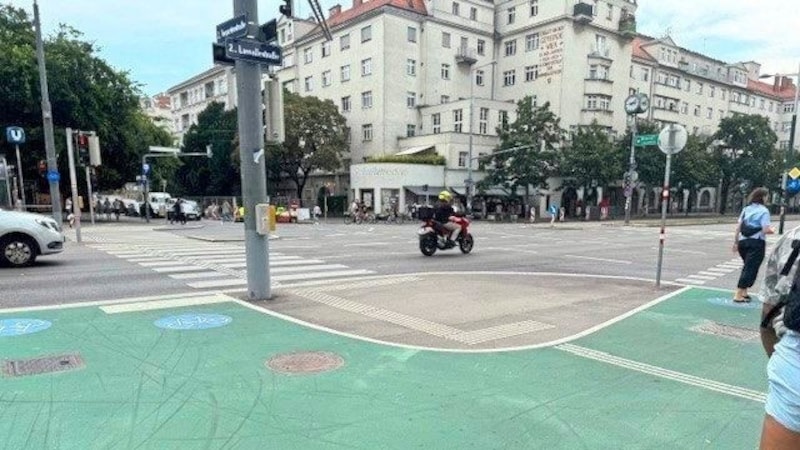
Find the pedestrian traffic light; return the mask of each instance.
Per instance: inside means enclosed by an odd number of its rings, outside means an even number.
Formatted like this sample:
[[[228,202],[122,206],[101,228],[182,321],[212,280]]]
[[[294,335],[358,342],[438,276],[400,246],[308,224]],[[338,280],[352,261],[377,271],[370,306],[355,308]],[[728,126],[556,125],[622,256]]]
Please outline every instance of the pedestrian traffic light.
[[[85,166],[89,164],[89,136],[85,134],[79,132],[76,137],[76,145],[78,152],[78,160],[80,165]]]
[[[279,12],[283,15],[288,18],[292,18],[293,17],[292,12],[292,3],[291,5],[292,0],[282,0],[283,4],[279,6]]]

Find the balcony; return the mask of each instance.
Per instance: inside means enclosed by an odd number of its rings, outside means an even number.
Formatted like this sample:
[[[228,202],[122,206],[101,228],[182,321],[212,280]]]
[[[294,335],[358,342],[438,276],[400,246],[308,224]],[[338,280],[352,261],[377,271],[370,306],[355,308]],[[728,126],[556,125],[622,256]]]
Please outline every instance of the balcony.
[[[477,53],[476,49],[465,47],[459,47],[456,54],[455,58],[457,64],[462,65],[466,65],[471,66],[477,62]]]
[[[631,14],[627,14],[622,16],[619,23],[619,30],[622,35],[627,38],[632,39],[636,36],[637,32],[637,28],[635,16]]]
[[[610,55],[610,50],[605,47],[598,47],[596,46],[586,55],[590,58],[601,59],[609,61],[613,61]]]
[[[614,92],[613,91],[613,81],[609,79],[605,78],[590,78],[592,77],[584,79],[584,93],[588,95],[597,95],[612,96]]]
[[[587,3],[580,2],[574,5],[573,14],[573,19],[577,22],[583,24],[589,23],[593,21],[593,5]]]

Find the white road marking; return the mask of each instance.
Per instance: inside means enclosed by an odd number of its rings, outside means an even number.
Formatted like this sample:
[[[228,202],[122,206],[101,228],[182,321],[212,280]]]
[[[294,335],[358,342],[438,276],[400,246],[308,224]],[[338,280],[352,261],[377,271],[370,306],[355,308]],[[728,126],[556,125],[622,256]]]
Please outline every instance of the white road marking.
[[[564,257],[589,260],[595,261],[615,263],[622,264],[632,264],[633,262],[631,261],[611,259],[591,257],[586,256],[572,255],[564,255]]]
[[[683,253],[688,254],[703,255],[707,255],[707,252],[696,251],[688,250],[684,250],[673,248],[668,247],[664,249],[666,252]],[[651,250],[658,250],[658,247],[651,247]]]
[[[208,270],[208,268],[194,265],[186,265],[184,266],[172,267],[168,267],[152,268],[151,270],[161,273],[173,273],[184,272],[199,271],[203,271]]]
[[[326,270],[343,269],[347,269],[348,266],[340,264],[318,264],[316,265],[310,265],[270,268],[270,273],[274,274],[281,273],[286,273],[308,271]]]
[[[230,298],[223,295],[212,295],[210,296],[200,296],[166,300],[159,300],[103,306],[99,308],[107,314],[112,314],[174,308],[199,305],[222,303],[230,302]]]
[[[362,243],[346,244],[342,246],[347,247],[364,247],[379,246],[383,246],[392,245],[392,243],[386,242],[365,242],[367,243]]]
[[[277,282],[297,280],[304,280],[324,278],[331,278],[347,276],[370,274],[374,272],[368,270],[358,269],[353,269],[349,270],[334,270],[318,272],[299,273],[293,274],[274,275],[270,277],[272,283]],[[199,289],[225,287],[247,285],[247,279],[228,279],[226,280],[212,280],[187,283],[188,286]]]
[[[735,269],[727,268],[721,268],[714,267],[706,269],[709,272],[713,272],[721,274],[727,274],[735,271]]]
[[[698,272],[699,275],[710,276],[714,278],[721,277],[719,276],[725,275],[718,272],[708,271],[702,271]]]
[[[675,281],[680,283],[689,284],[699,285],[703,285],[707,282],[705,281],[697,280],[684,278],[679,278],[675,279]]]
[[[143,262],[137,263],[141,266],[146,267],[151,267],[174,266],[178,266],[186,264],[182,261],[170,260],[172,261],[159,261]]]
[[[209,278],[218,277],[229,276],[228,274],[220,272],[214,271],[207,271],[205,272],[181,273],[168,275],[172,278],[180,280]]]
[[[706,276],[702,275],[692,274],[693,275],[689,275],[685,278],[693,279],[706,280],[706,281],[710,280],[714,280],[718,277],[714,276]]]

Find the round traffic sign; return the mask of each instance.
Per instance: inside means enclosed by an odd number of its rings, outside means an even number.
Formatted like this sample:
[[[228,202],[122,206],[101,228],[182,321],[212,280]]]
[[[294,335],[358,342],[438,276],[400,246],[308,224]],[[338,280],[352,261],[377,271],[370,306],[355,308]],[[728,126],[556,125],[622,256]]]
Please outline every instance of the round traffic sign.
[[[659,134],[658,145],[661,151],[666,154],[675,154],[684,149],[688,139],[688,133],[686,128],[678,124],[671,124],[664,127]]]
[[[48,181],[55,182],[61,181],[60,180],[60,173],[57,171],[51,170],[47,172],[47,177]]]

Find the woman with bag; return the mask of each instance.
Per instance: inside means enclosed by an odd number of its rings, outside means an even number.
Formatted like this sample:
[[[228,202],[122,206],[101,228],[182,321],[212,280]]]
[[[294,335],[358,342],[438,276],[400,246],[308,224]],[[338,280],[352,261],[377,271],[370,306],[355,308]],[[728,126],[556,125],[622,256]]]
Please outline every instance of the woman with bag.
[[[749,302],[751,299],[747,290],[755,283],[760,267],[765,255],[766,241],[766,235],[775,233],[771,224],[769,211],[764,205],[764,201],[769,191],[762,186],[753,190],[749,196],[748,204],[741,213],[735,232],[733,252],[739,254],[744,264],[737,286],[733,301],[739,303]]]

